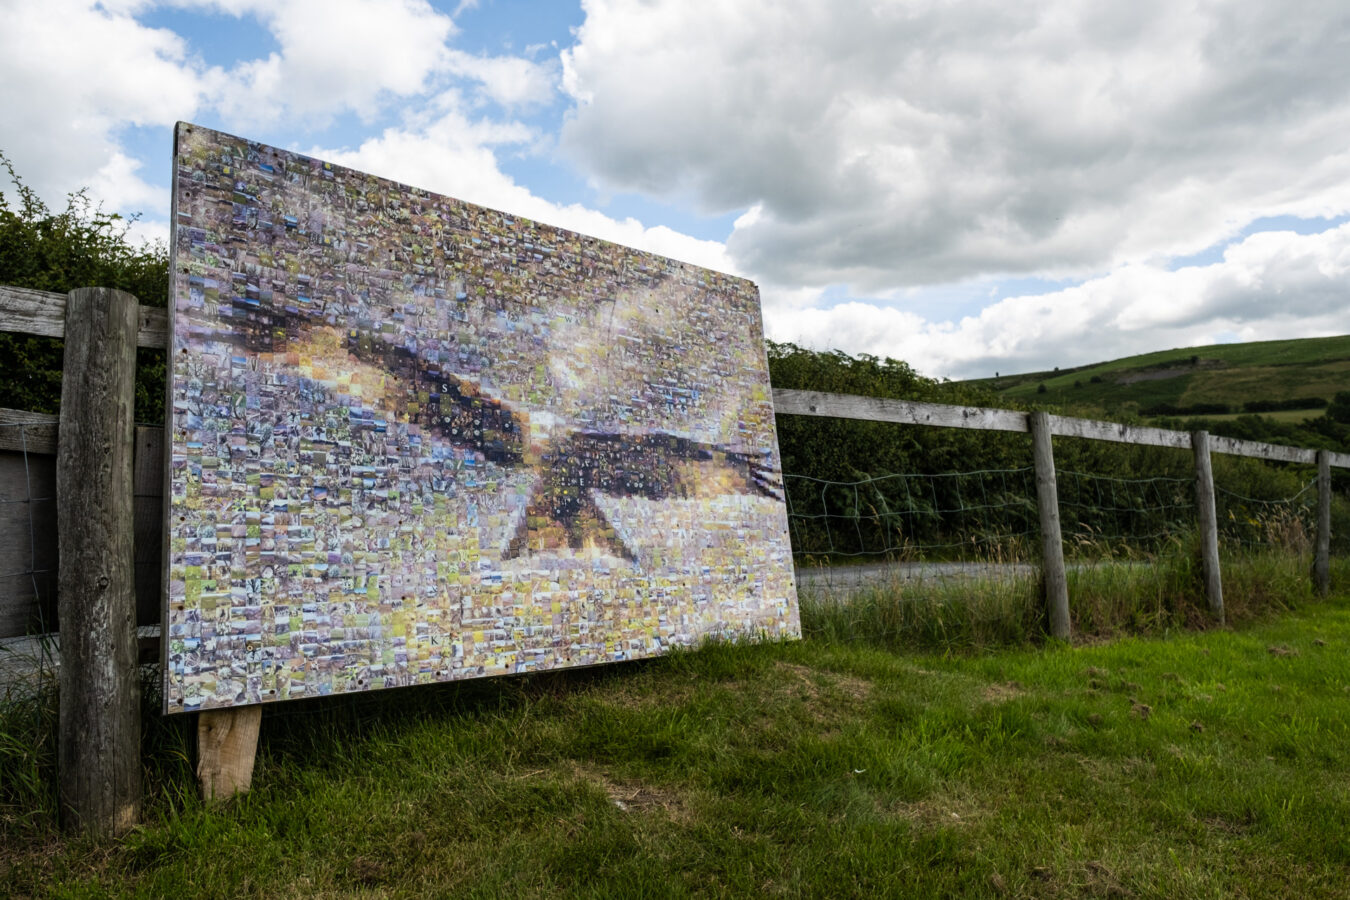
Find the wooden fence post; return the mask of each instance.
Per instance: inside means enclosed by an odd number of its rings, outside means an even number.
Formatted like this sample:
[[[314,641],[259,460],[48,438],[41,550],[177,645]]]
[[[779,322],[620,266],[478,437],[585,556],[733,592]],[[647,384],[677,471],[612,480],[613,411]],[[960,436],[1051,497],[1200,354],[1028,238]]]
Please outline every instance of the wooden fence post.
[[[1313,572],[1315,589],[1320,596],[1327,596],[1330,591],[1331,494],[1330,456],[1327,450],[1318,450],[1317,455],[1317,480],[1318,496],[1316,542]]]
[[[1224,621],[1224,607],[1219,557],[1216,503],[1209,446],[1209,435],[1205,430],[1191,432],[1191,439],[1196,471],[1196,499],[1199,525],[1202,569],[1205,582],[1205,591],[1210,613],[1222,625]]]
[[[1039,411],[1030,414],[1028,423],[1032,439],[1042,550],[1042,573],[1051,632],[1052,636],[1065,640],[1072,638],[1065,567],[1057,495],[1057,482],[1053,457],[1052,438],[1048,413]]]
[[[133,524],[133,409],[138,304],[131,294],[104,288],[81,288],[67,295],[64,361],[57,454],[60,649],[58,782],[64,828],[102,835],[119,834],[139,823],[141,802],[140,705],[135,618]]]

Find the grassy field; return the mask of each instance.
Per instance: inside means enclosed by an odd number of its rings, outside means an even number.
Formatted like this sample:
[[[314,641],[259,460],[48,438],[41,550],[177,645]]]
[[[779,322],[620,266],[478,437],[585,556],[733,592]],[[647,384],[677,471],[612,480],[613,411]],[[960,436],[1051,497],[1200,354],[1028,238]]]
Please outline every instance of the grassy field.
[[[1289,423],[1296,423],[1305,422],[1323,415],[1324,409],[1314,410],[1284,410],[1260,413],[1261,416],[1278,422]],[[1231,421],[1248,414],[1238,413],[1228,413],[1230,414],[1207,415],[1203,417],[1210,421]]]
[[[1080,644],[1039,646],[1026,640],[1038,616],[1034,585],[1021,582],[877,592],[848,607],[804,597],[805,642],[719,647],[642,663],[406,691],[354,700],[299,703],[266,712],[254,792],[215,810],[193,800],[191,769],[176,722],[151,722],[151,822],[121,843],[100,845],[54,837],[49,820],[9,803],[4,809],[0,893],[7,896],[638,897],[722,896],[1229,897],[1345,897],[1350,869],[1350,597],[1314,602],[1297,561],[1230,567],[1231,629],[1182,630],[1200,621],[1186,565],[1094,568],[1074,575]]]
[[[1127,412],[1164,403],[1180,406],[1223,402],[1239,412],[1246,401],[1300,398],[1330,398],[1350,384],[1350,336],[1218,345],[1162,351],[1069,369],[1004,376],[997,379],[980,379],[979,383],[994,387],[1009,398],[1039,405],[1051,404],[1084,412]],[[1320,415],[1320,410],[1301,414],[1304,418]]]

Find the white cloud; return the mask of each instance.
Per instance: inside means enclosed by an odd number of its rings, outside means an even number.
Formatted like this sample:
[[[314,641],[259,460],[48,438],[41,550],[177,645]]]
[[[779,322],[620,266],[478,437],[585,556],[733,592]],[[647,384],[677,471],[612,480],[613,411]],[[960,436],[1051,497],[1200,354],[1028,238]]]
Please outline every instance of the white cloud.
[[[139,175],[143,164],[118,150],[113,152],[106,163],[95,173],[88,185],[91,196],[96,198],[110,210],[138,210],[167,215],[169,211],[169,203],[164,191],[147,184]]]
[[[471,55],[455,49],[449,52],[447,70],[478,82],[485,98],[506,108],[541,106],[551,101],[555,93],[555,66],[536,63],[526,58],[510,56],[489,57]]]
[[[242,132],[277,123],[300,133],[346,110],[370,117],[390,101],[401,98],[403,126],[386,130],[350,151],[315,150],[315,155],[583,232],[725,270],[732,268],[720,243],[698,240],[663,227],[647,228],[633,218],[616,219],[578,205],[556,205],[539,198],[499,170],[495,149],[537,145],[542,136],[520,123],[471,116],[485,100],[511,110],[547,103],[555,96],[556,62],[472,55],[446,46],[456,30],[452,20],[423,0],[296,0],[289,2],[198,0],[104,0],[51,0],[40,4],[0,0],[7,26],[0,30],[0,145],[27,183],[54,206],[65,192],[84,187],[110,210],[141,210],[148,217],[132,226],[132,238],[156,238],[167,232],[167,173],[149,173],[120,145],[119,130],[132,124],[167,129],[175,122],[214,109],[229,128]],[[255,17],[276,39],[278,50],[258,59],[244,59],[226,69],[206,66],[181,35],[144,26],[134,17],[162,4],[214,14]],[[469,96],[445,85],[457,78],[470,82]]]
[[[168,126],[180,118],[190,117],[200,102],[203,83],[182,39],[169,31],[146,28],[115,7],[101,9],[77,0],[47,0],[37,3],[3,0],[0,5],[5,25],[0,32],[0,145],[20,174],[50,205],[58,206],[61,195],[97,181],[95,197],[114,202],[139,202],[147,211],[167,213],[167,199],[150,189],[120,149],[115,133],[123,126]]]
[[[500,153],[536,152],[553,137],[519,121],[490,119],[487,104],[523,114],[556,98],[556,62],[472,55],[453,48],[454,23],[423,0],[169,1],[175,5],[255,18],[276,37],[277,52],[224,69],[208,67],[180,36],[135,21],[154,0],[0,2],[0,147],[49,202],[84,184],[111,209],[145,211],[134,237],[166,234],[168,172],[147,171],[120,142],[126,125],[160,128],[216,110],[240,132],[266,119],[291,136],[346,111],[373,117],[398,105],[400,123],[345,149],[315,148],[313,155],[556,225],[760,281],[770,337],[906,359],[927,374],[961,377],[1079,363],[1176,345],[1344,332],[1350,298],[1350,225],[1313,236],[1260,233],[1230,247],[1221,264],[1167,271],[1168,258],[1214,244],[1263,214],[1339,215],[1350,208],[1350,55],[1334,51],[1350,29],[1338,7],[1285,9],[1255,2],[1180,7],[1053,1],[1033,8],[975,0],[887,5],[798,0],[770,4],[613,0],[586,0],[587,22],[563,57],[562,82],[577,104],[565,129],[564,147],[591,167],[600,188],[695,199],[711,211],[741,210],[726,244],[542,198],[501,170]],[[969,317],[920,311],[914,295],[932,305],[984,295],[998,273],[1077,277],[1078,287],[1000,301]]]
[[[546,102],[554,93],[552,67],[513,57],[476,57],[449,49],[446,43],[455,33],[453,21],[423,0],[297,0],[293,2],[198,0],[45,0],[41,3],[0,0],[5,26],[0,31],[0,145],[19,173],[50,205],[59,206],[64,193],[84,187],[109,209],[138,210],[152,218],[137,233],[154,230],[168,213],[167,170],[149,172],[123,148],[121,129],[133,125],[162,129],[166,148],[171,125],[209,111],[219,112],[226,128],[243,133],[279,124],[294,132],[321,125],[345,110],[371,117],[392,100],[402,100],[407,121],[466,105],[458,93],[443,89],[446,79],[468,78],[482,98],[511,108]],[[252,16],[275,37],[279,50],[261,58],[240,60],[226,69],[207,66],[180,34],[143,25],[135,17],[162,5],[217,15]],[[451,139],[457,153],[473,155],[467,138],[491,143],[518,126],[474,123]]]
[[[933,323],[883,304],[855,301],[828,308],[780,306],[766,311],[767,336],[823,349],[834,347],[903,359],[928,376],[966,378],[1084,364],[1161,349],[1219,343],[1227,338],[1248,341],[1342,334],[1350,317],[1350,223],[1318,234],[1300,235],[1288,231],[1258,233],[1228,248],[1221,262],[1171,271],[1151,263],[1134,263],[1075,287],[1044,294],[1006,298],[962,320]]]
[[[499,169],[494,147],[527,143],[535,139],[534,132],[520,124],[471,121],[451,105],[440,117],[412,128],[392,128],[350,150],[316,148],[306,151],[311,155],[485,206],[725,272],[735,272],[722,243],[694,238],[663,226],[647,227],[634,218],[616,219],[578,204],[558,205],[537,196]]]
[[[217,105],[229,121],[248,128],[296,118],[322,125],[334,114],[350,110],[367,119],[374,116],[387,96],[407,97],[422,93],[432,76],[450,62],[446,41],[456,31],[452,20],[423,0],[291,0],[285,3],[257,0],[224,3],[214,0],[188,3],[234,15],[251,14],[267,27],[280,47],[265,58],[245,61],[226,73],[218,71],[213,79]]]
[[[134,246],[159,244],[167,248],[170,241],[170,223],[166,220],[148,220],[139,218],[128,223],[127,230],[127,240]]]
[[[583,0],[587,18],[563,59],[563,85],[576,102],[561,144],[604,188],[695,198],[709,211],[759,208],[753,220],[740,222],[727,243],[734,259],[765,282],[812,285],[847,283],[864,293],[1014,272],[1083,277],[1118,265],[1194,252],[1233,235],[1256,217],[1283,214],[1318,216],[1350,211],[1350,52],[1350,10],[1338,0],[1169,3],[1060,0],[1031,4],[962,0],[883,4],[851,0]]]

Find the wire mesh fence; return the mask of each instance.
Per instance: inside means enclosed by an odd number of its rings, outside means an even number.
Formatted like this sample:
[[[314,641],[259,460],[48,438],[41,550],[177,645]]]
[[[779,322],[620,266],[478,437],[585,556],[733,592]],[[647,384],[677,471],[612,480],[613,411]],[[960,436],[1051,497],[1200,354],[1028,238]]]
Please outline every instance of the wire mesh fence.
[[[785,474],[786,495],[794,554],[824,557],[864,557],[959,559],[1000,557],[1015,560],[1025,558],[1038,530],[1033,469],[1025,467],[936,474],[893,473],[847,482],[828,481],[801,475]]]
[[[824,562],[833,559],[869,558],[913,561],[1032,562],[1039,555],[1039,530],[1034,469],[1028,467],[933,474],[887,473],[850,481],[833,481],[788,473],[785,480],[791,538],[798,561]],[[1060,469],[1056,474],[1061,528],[1067,556],[1078,559],[1149,558],[1176,546],[1194,532],[1198,523],[1194,476],[1125,477]],[[1310,551],[1315,529],[1317,482],[1290,471],[1284,478],[1267,479],[1260,497],[1216,483],[1216,506],[1222,547],[1227,551],[1279,548],[1302,554]]]
[[[1301,555],[1311,552],[1316,530],[1317,487],[1315,477],[1289,496],[1257,498],[1216,485],[1216,509],[1221,547],[1231,550],[1278,548]]]
[[[17,423],[0,424],[0,436],[6,449],[0,451],[0,638],[21,630],[44,631],[54,612],[56,564],[54,533],[56,510],[54,459],[48,455],[30,452],[31,432],[44,427]]]
[[[55,630],[57,564],[55,534],[56,506],[54,460],[50,455],[30,452],[31,446],[41,446],[48,427],[16,423],[0,425],[0,483],[0,696],[10,696],[52,670],[54,643],[45,636]]]
[[[1059,471],[1057,476],[1062,535],[1069,555],[1079,557],[1131,557],[1156,554],[1196,525],[1195,483],[1193,478],[1169,477],[1143,477],[1129,478],[1071,471]]]

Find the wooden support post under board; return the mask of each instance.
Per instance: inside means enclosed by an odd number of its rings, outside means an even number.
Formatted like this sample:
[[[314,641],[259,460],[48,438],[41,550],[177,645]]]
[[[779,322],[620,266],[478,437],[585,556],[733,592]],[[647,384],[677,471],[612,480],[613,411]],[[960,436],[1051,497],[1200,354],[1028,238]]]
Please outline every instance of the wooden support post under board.
[[[1223,624],[1225,616],[1219,555],[1216,504],[1209,445],[1209,435],[1205,430],[1191,432],[1191,436],[1196,472],[1196,497],[1198,518],[1200,530],[1200,550],[1206,597],[1210,613],[1218,623]]]
[[[133,527],[133,406],[138,305],[133,295],[111,289],[83,288],[67,295],[64,359],[56,470],[58,503],[60,668],[59,695],[58,779],[63,827],[107,836],[122,833],[139,823],[141,802],[140,705],[135,614]]]
[[[1330,548],[1331,526],[1331,501],[1332,497],[1330,467],[1330,456],[1327,450],[1318,450],[1317,455],[1317,479],[1318,495],[1316,541],[1313,571],[1315,589],[1320,596],[1327,596],[1330,591]]]
[[[1042,575],[1052,636],[1066,640],[1071,639],[1071,627],[1062,538],[1057,496],[1057,482],[1053,457],[1052,438],[1048,413],[1042,411],[1029,414],[1029,425],[1032,438],[1036,486],[1042,547]]]
[[[224,800],[250,789],[254,765],[262,711],[259,705],[228,709],[204,711],[198,716],[198,754],[197,773],[203,798],[207,800]]]

